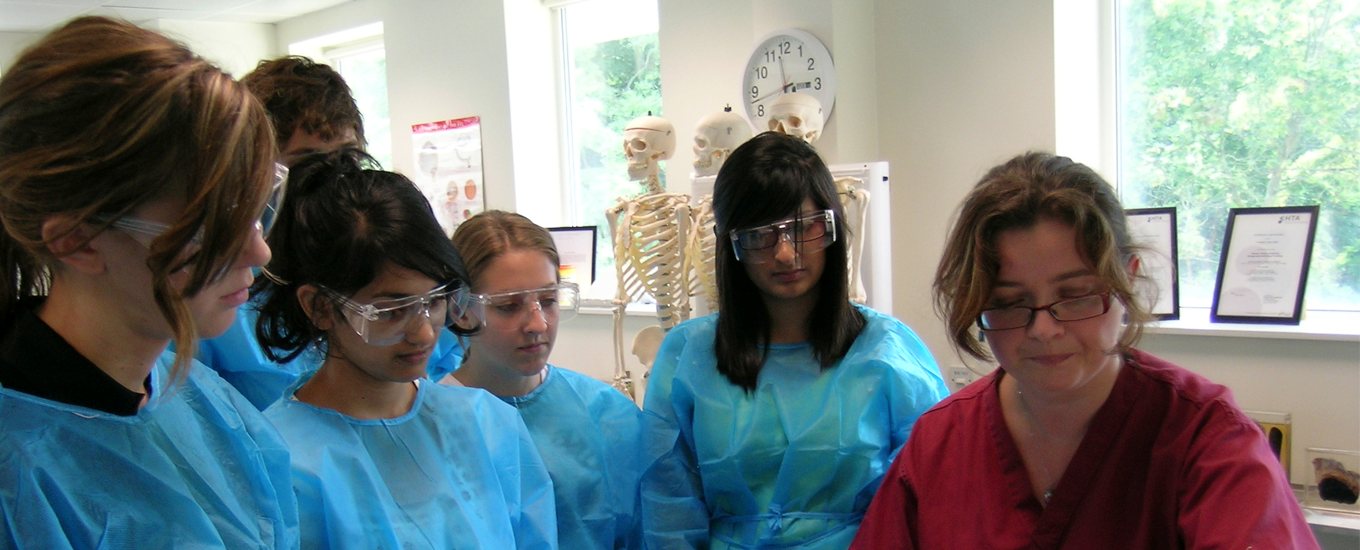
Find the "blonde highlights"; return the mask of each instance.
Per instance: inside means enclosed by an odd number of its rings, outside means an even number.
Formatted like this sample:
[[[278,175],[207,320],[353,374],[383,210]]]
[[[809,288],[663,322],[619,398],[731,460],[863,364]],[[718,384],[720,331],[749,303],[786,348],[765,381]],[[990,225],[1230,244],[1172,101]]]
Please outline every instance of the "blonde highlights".
[[[58,215],[98,231],[145,203],[162,198],[183,199],[186,209],[165,233],[151,242],[148,262],[156,304],[168,322],[179,353],[173,370],[176,378],[182,377],[193,356],[197,331],[184,298],[197,294],[235,260],[247,243],[273,180],[274,136],[263,109],[244,87],[178,42],[126,22],[100,17],[81,17],[50,33],[23,53],[0,81],[0,218],[5,230],[0,245],[6,280],[0,292],[0,317],[13,315],[19,299],[48,293],[57,264],[42,236],[42,223]],[[191,276],[182,289],[175,290],[169,276],[187,268]],[[186,255],[196,237],[201,237],[201,249]]]

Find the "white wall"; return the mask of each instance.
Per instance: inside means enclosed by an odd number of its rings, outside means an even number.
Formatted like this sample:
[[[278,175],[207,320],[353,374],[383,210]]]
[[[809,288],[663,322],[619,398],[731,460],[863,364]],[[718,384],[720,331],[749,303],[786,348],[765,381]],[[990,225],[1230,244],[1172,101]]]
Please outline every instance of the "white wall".
[[[0,32],[0,76],[4,73],[24,49],[41,38],[42,33],[10,32]]]
[[[1241,408],[1291,413],[1292,418],[1291,481],[1305,484],[1313,479],[1313,467],[1306,459],[1306,447],[1360,449],[1360,344],[1349,342],[1154,334],[1146,336],[1141,347],[1229,387]]]
[[[165,20],[155,20],[141,24],[146,28],[154,30],[185,43],[199,55],[216,64],[225,71],[239,78],[253,69],[260,59],[272,57],[276,50],[274,26],[268,24]],[[46,33],[0,32],[0,75],[4,72],[21,52],[25,48],[42,38]]]
[[[934,269],[955,210],[966,192],[989,167],[1027,149],[1054,149],[1053,61],[1051,11],[1047,2],[992,2],[984,0],[945,2],[900,2],[884,0],[877,4],[880,148],[892,171],[894,225],[893,232],[894,314],[922,334],[943,367],[960,364],[933,309],[930,291]]]
[[[276,48],[274,24],[223,22],[191,21],[162,19],[142,24],[146,28],[156,30],[189,46],[194,52],[217,65],[238,79],[253,70],[261,59],[272,57]]]

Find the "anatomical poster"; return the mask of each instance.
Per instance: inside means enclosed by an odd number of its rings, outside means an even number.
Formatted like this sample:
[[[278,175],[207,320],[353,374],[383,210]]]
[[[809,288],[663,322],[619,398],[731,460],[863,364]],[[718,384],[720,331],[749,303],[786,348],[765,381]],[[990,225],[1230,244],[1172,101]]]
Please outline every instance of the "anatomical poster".
[[[467,117],[412,125],[412,143],[417,175],[412,178],[428,199],[443,229],[450,235],[459,224],[472,216],[485,210],[480,128],[480,116]]]

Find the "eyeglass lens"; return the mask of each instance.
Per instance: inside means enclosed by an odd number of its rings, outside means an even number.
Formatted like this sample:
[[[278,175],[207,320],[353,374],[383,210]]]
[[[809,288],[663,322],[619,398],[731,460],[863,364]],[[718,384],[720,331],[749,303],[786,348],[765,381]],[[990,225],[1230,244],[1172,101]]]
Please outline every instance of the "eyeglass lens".
[[[1061,301],[1037,308],[1023,307],[1011,307],[983,310],[979,316],[979,325],[985,330],[1005,330],[1026,327],[1030,325],[1039,311],[1047,311],[1056,321],[1077,321],[1091,318],[1104,314],[1110,309],[1109,293],[1099,293]]]
[[[744,262],[763,263],[771,260],[777,251],[777,246],[781,240],[788,240],[798,252],[813,252],[824,249],[835,240],[834,217],[830,209],[811,214],[780,221],[754,228],[733,231],[731,236],[739,260]]]
[[[435,294],[424,296],[408,303],[394,306],[385,306],[383,301],[368,305],[373,309],[356,306],[367,310],[371,314],[367,317],[352,307],[346,306],[346,317],[368,344],[381,346],[395,344],[404,338],[413,321],[422,319],[434,327],[450,326],[458,308],[454,303],[454,292],[441,291]]]
[[[573,318],[579,309],[579,291],[575,285],[563,284],[558,286],[496,294],[474,296],[471,305],[473,310],[471,314],[494,328],[516,327],[527,319],[534,319],[529,315],[537,315],[546,323],[558,323]]]
[[[259,221],[259,226],[264,235],[268,236],[280,209],[286,193],[287,181],[289,170],[284,164],[275,163],[275,176],[272,188]]]

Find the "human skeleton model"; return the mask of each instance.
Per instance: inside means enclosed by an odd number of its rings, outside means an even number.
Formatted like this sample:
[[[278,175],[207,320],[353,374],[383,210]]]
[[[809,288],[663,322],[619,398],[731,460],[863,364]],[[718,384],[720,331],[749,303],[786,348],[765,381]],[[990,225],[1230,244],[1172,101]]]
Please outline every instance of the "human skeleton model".
[[[714,223],[711,193],[694,198],[691,211],[691,231],[689,235],[686,258],[689,263],[690,282],[689,295],[702,297],[709,311],[716,311],[718,302],[715,263],[717,238],[713,231]],[[722,111],[707,115],[698,122],[694,139],[694,177],[715,176],[732,151],[752,136],[751,127],[743,117],[732,112],[729,105]]]
[[[646,292],[656,301],[658,319],[662,328],[667,330],[689,317],[688,286],[684,262],[684,252],[689,221],[689,196],[681,193],[664,193],[659,180],[659,162],[672,157],[676,140],[673,124],[662,118],[649,115],[632,120],[624,130],[624,145],[630,179],[644,182],[645,192],[637,197],[622,200],[606,212],[613,240],[618,284],[614,305],[615,378],[612,385],[635,399],[632,376],[626,368],[623,341],[623,315],[627,304],[641,299]]]
[[[798,92],[780,95],[771,103],[768,129],[773,131],[800,138],[811,144],[819,138],[825,122],[822,107],[814,96]]]
[[[836,188],[845,213],[848,238],[847,246],[850,299],[863,304],[867,299],[862,279],[862,256],[870,193],[863,188],[861,179],[850,177],[836,179]],[[811,95],[800,93],[789,93],[779,97],[771,105],[770,130],[800,138],[812,145],[819,137],[824,126],[823,112],[819,101]]]
[[[735,148],[752,137],[751,127],[743,117],[732,112],[731,107],[727,106],[723,111],[710,114],[700,119],[695,131],[693,150],[694,154],[693,164],[695,177],[710,176],[716,175],[719,169]]]

